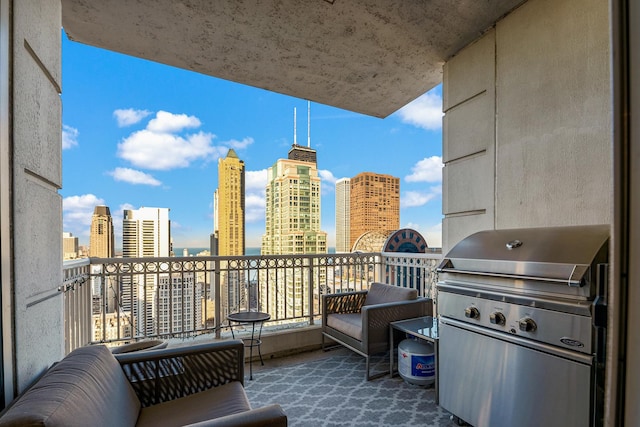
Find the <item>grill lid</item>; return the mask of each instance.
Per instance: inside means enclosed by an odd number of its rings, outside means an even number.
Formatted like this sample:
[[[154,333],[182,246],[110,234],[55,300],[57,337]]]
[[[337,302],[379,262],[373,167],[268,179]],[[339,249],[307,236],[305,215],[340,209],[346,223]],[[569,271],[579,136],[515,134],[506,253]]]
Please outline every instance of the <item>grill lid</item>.
[[[493,230],[478,232],[467,237],[454,246],[447,254],[438,268],[438,272],[468,274],[559,282],[574,286],[582,286],[591,266],[600,262],[607,262],[607,247],[610,231],[610,225],[590,225],[563,227]]]

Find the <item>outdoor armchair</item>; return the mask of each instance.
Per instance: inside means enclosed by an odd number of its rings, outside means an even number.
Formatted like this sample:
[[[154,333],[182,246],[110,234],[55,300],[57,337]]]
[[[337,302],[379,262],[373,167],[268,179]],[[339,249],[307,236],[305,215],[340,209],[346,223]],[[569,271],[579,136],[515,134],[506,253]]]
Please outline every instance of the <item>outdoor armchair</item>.
[[[322,295],[322,346],[325,350],[325,339],[328,338],[365,357],[366,361],[365,379],[369,380],[384,375],[385,373],[370,376],[370,356],[375,354],[384,352],[389,350],[389,324],[394,321],[433,315],[432,299],[418,297],[417,290],[373,282],[368,290],[362,291]]]
[[[44,425],[49,426],[182,426],[187,425],[227,427],[232,426],[251,427],[256,426],[287,427],[287,417],[280,406],[275,404],[255,409],[251,408],[244,389],[244,345],[242,341],[234,340],[191,345],[154,350],[132,352],[115,355],[104,345],[90,345],[76,349],[47,371],[41,378],[6,409],[0,418],[0,426]]]

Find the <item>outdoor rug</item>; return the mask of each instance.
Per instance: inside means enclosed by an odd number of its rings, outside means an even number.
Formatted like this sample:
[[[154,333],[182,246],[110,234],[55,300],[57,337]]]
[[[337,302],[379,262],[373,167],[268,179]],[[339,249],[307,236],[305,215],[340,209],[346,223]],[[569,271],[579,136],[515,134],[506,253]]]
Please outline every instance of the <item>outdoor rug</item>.
[[[292,427],[312,427],[355,426],[359,427],[390,426],[424,426],[429,427],[452,426],[450,414],[435,404],[435,392],[433,388],[407,384],[399,375],[391,379],[388,375],[369,381],[364,380],[365,359],[352,352],[329,351],[322,359],[266,369],[254,373],[254,380],[245,379],[245,389],[252,407],[257,408],[274,403],[281,404],[288,417],[288,425]],[[378,359],[378,368],[384,367],[388,368],[388,357]],[[376,371],[372,364],[372,372]]]

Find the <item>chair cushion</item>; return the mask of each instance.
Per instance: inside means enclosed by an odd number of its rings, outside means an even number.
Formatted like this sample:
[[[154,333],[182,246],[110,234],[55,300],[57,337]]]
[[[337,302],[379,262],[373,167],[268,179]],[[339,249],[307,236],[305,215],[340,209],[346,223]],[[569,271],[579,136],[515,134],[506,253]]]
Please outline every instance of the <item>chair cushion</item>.
[[[10,408],[0,420],[0,426],[22,426],[134,426],[140,410],[140,403],[117,361],[105,346],[95,345],[76,349],[55,365],[23,395]]]
[[[412,289],[395,286],[375,282],[371,284],[365,300],[364,305],[372,305],[393,302],[417,299],[418,293],[416,289]]]
[[[143,408],[136,426],[181,426],[196,423],[250,410],[250,405],[242,384],[238,380],[230,383],[174,400]]]
[[[362,317],[361,313],[335,313],[327,315],[327,326],[337,330],[357,340],[362,341]]]

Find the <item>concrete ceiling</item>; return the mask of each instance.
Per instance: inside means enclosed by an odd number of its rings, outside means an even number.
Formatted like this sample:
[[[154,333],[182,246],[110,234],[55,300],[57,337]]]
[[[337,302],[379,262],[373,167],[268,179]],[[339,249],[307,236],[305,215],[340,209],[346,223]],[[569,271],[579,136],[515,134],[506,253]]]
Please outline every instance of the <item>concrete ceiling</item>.
[[[62,20],[64,29],[71,40],[209,75],[377,117],[385,117],[418,97],[441,82],[443,63],[466,45],[476,39],[500,18],[519,5],[523,0],[176,0],[62,0]]]

